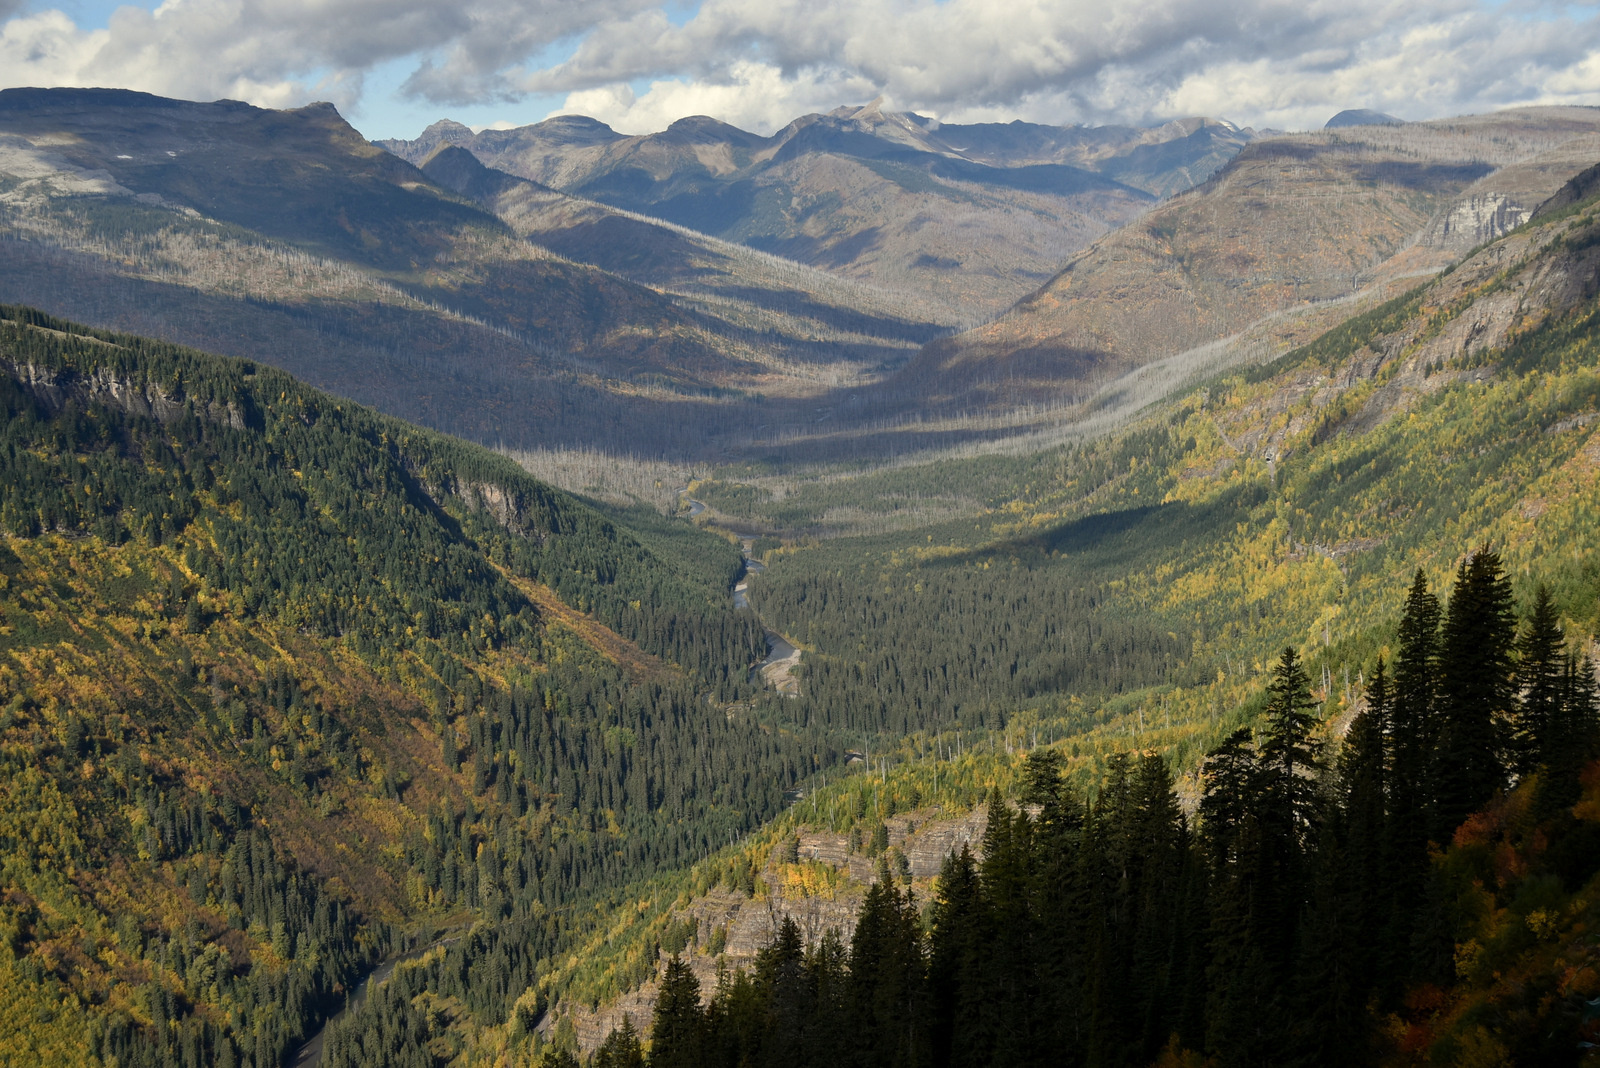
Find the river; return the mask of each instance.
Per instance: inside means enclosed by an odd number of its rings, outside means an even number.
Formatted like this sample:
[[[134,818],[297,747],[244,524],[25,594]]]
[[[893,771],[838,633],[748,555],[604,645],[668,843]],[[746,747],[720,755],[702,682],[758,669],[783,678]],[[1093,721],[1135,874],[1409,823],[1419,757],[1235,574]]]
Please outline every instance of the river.
[[[768,652],[767,658],[753,669],[769,686],[788,696],[799,696],[799,681],[791,672],[800,663],[802,652],[793,643],[762,621]],[[748,576],[765,570],[765,565],[753,558],[752,551],[756,535],[734,532],[734,536],[739,540],[744,561],[744,571],[731,591],[734,604],[736,608],[752,608],[748,596]],[[692,518],[705,512],[705,504],[688,496],[688,487],[680,490],[680,497],[688,506],[688,516]]]

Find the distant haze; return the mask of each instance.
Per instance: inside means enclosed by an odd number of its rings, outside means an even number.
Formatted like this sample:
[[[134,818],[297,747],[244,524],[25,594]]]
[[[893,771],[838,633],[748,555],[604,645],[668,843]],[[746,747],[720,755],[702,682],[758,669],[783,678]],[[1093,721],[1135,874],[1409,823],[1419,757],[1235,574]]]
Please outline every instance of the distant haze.
[[[444,114],[475,127],[527,124],[552,114],[589,114],[628,134],[659,131],[683,116],[703,114],[767,135],[799,115],[883,97],[887,106],[953,121],[1121,122],[1141,125],[1185,115],[1211,115],[1258,128],[1314,129],[1346,109],[1365,109],[1419,119],[1535,103],[1600,104],[1600,22],[1589,7],[1534,0],[1510,4],[1473,0],[1285,4],[1278,0],[1133,0],[1120,4],[1002,0],[718,0],[662,5],[645,0],[463,0],[401,0],[376,6],[362,0],[171,0],[119,6],[105,0],[77,0],[55,10],[47,0],[0,0],[0,86],[121,86],[190,99],[234,98],[277,108],[330,99],[369,137],[410,137]]]

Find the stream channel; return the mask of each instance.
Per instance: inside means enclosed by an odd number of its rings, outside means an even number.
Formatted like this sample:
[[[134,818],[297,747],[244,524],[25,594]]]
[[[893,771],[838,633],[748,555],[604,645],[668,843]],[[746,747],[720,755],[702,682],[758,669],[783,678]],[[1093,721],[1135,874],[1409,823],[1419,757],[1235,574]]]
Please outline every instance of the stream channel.
[[[801,652],[794,644],[762,621],[768,652],[767,658],[752,670],[779,692],[789,696],[799,696],[798,680],[792,676],[791,670],[800,663]],[[748,576],[765,570],[765,565],[752,557],[753,544],[757,535],[740,533],[735,531],[734,535],[739,541],[744,562],[744,573],[737,580],[732,590],[732,598],[736,608],[752,608],[748,596]],[[704,512],[706,507],[703,503],[687,496],[687,487],[679,493],[688,507],[688,517],[693,518]]]

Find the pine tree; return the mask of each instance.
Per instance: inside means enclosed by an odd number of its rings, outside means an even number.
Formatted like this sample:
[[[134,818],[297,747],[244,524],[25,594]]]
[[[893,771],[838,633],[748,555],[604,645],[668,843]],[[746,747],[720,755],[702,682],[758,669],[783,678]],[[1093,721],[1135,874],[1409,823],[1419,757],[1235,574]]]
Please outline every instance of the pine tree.
[[[1524,631],[1517,643],[1518,662],[1516,676],[1516,687],[1519,695],[1509,748],[1513,770],[1521,777],[1532,775],[1549,757],[1552,725],[1560,718],[1565,665],[1564,658],[1565,639],[1547,587],[1540,584]]]
[[[1510,587],[1497,554],[1483,546],[1459,567],[1445,619],[1440,650],[1439,707],[1440,730],[1436,760],[1436,796],[1432,825],[1436,840],[1445,841],[1465,818],[1490,800],[1504,784],[1505,729],[1515,705],[1513,650],[1515,636]]]
[[[803,1063],[821,1068],[836,1068],[846,1062],[851,1039],[847,1028],[848,964],[848,951],[838,932],[830,928],[808,952],[805,963],[806,981],[812,1010],[805,1022],[802,1038]]]
[[[1435,751],[1437,743],[1438,635],[1441,611],[1437,598],[1429,592],[1423,572],[1419,568],[1406,597],[1398,632],[1389,728],[1388,810],[1383,851],[1387,873],[1378,885],[1388,898],[1386,925],[1378,939],[1382,954],[1379,969],[1385,999],[1398,993],[1403,980],[1412,974],[1411,929],[1422,903],[1429,865],[1430,820],[1435,798]]]
[[[1391,717],[1393,789],[1392,808],[1398,824],[1422,832],[1426,812],[1432,809],[1432,759],[1437,733],[1436,721],[1438,633],[1442,610],[1436,597],[1429,592],[1424,572],[1417,570],[1404,605],[1398,635],[1398,649],[1394,667],[1393,708]],[[1425,837],[1419,846],[1425,857]]]
[[[980,867],[984,925],[984,997],[981,1030],[989,1035],[994,1065],[1030,1064],[1035,1055],[1042,1022],[1037,1017],[1037,972],[1035,956],[1034,870],[1033,823],[1026,810],[1012,811],[996,792],[991,795]]]
[[[1393,699],[1384,659],[1380,656],[1368,688],[1366,705],[1354,718],[1345,739],[1339,767],[1342,805],[1357,879],[1370,888],[1383,886],[1385,879],[1385,842],[1388,818],[1389,754],[1393,708]],[[1378,896],[1369,892],[1365,896],[1370,901],[1376,901]]]
[[[1373,935],[1387,929],[1391,900],[1378,890],[1385,886],[1387,826],[1387,754],[1393,702],[1386,665],[1380,656],[1368,689],[1365,706],[1354,718],[1343,743],[1335,788],[1328,792],[1310,883],[1309,902],[1303,925],[1302,948],[1296,968],[1297,1019],[1296,1050],[1307,1064],[1333,1066],[1363,1064],[1370,1048],[1367,1003],[1380,959],[1380,941]]]
[[[812,1012],[805,970],[805,951],[799,928],[791,917],[785,916],[771,942],[756,956],[754,982],[757,994],[766,1007],[766,1020],[762,1038],[762,1064],[774,1068],[789,1068],[802,1064],[802,1039],[806,1019]]]
[[[983,932],[987,925],[983,910],[977,865],[969,848],[964,844],[960,852],[947,856],[936,885],[928,957],[932,1062],[937,1068],[970,1063],[993,1049],[993,1042],[984,1034],[973,1010],[985,992],[980,980],[985,944]]]
[[[653,1068],[700,1068],[704,1061],[705,1015],[701,1005],[699,981],[690,968],[680,957],[674,955],[667,963],[661,982],[652,1022],[650,1063]]]
[[[880,864],[879,876],[865,896],[850,949],[848,994],[855,1040],[854,1060],[865,1068],[917,1068],[927,1062],[927,1033],[924,991],[926,979],[919,917],[909,894],[902,895]]]
[[[1133,1064],[1149,1063],[1178,1026],[1181,993],[1177,986],[1190,941],[1179,923],[1191,853],[1186,826],[1165,760],[1151,752],[1140,757],[1135,778],[1131,867],[1135,874],[1130,921],[1131,979],[1130,1028]]]
[[[644,1068],[645,1063],[639,1036],[629,1015],[624,1014],[621,1024],[605,1039],[595,1052],[592,1062],[592,1068]]]
[[[1233,732],[1207,754],[1202,766],[1203,794],[1199,805],[1203,836],[1216,877],[1228,877],[1238,864],[1242,837],[1253,810],[1257,785],[1257,764],[1250,728],[1240,728]]]
[[[1567,655],[1565,659],[1557,702],[1540,749],[1543,769],[1538,804],[1539,813],[1547,817],[1574,805],[1581,795],[1580,777],[1586,765],[1600,753],[1600,693],[1597,689],[1594,666],[1588,656]]]
[[[1311,693],[1309,680],[1295,650],[1285,647],[1269,684],[1263,738],[1259,750],[1263,797],[1266,806],[1264,814],[1279,821],[1296,844],[1301,843],[1314,822],[1317,807],[1315,775],[1323,765],[1310,736],[1319,721],[1314,711],[1318,706]]]

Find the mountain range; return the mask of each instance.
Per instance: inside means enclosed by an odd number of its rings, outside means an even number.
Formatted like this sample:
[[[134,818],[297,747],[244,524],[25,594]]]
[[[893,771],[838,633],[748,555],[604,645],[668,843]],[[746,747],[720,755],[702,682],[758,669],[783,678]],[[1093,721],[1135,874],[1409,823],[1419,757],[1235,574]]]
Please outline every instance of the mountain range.
[[[975,316],[1001,309],[1050,276],[1065,255],[1138,215],[1158,200],[1206,180],[1255,135],[1222,122],[1194,118],[1151,129],[1119,127],[1053,127],[1027,123],[956,125],[884,110],[878,102],[799,119],[767,138],[703,117],[681,119],[659,134],[627,137],[582,116],[557,117],[529,127],[475,133],[448,120],[433,125],[416,140],[380,143],[418,165],[441,144],[463,146],[487,165],[589,199],[635,211],[893,290],[921,295]]]
[[[289,113],[88,90],[12,90],[0,95],[8,285],[13,296],[93,322],[277,363],[319,385],[450,432],[515,449],[602,448],[627,439],[630,454],[691,462],[747,456],[890,454],[1045,429],[1078,405],[1108,416],[1146,398],[1150,382],[1268,358],[1442,268],[1468,246],[1506,231],[1590,160],[1596,147],[1594,114],[1584,109],[1527,109],[1462,120],[1339,127],[1313,134],[1260,136],[1219,121],[1192,119],[1151,129],[947,124],[870,105],[801,118],[768,138],[704,119],[685,119],[660,134],[626,137],[581,116],[480,133],[440,121],[415,141],[368,145],[326,105]]]

